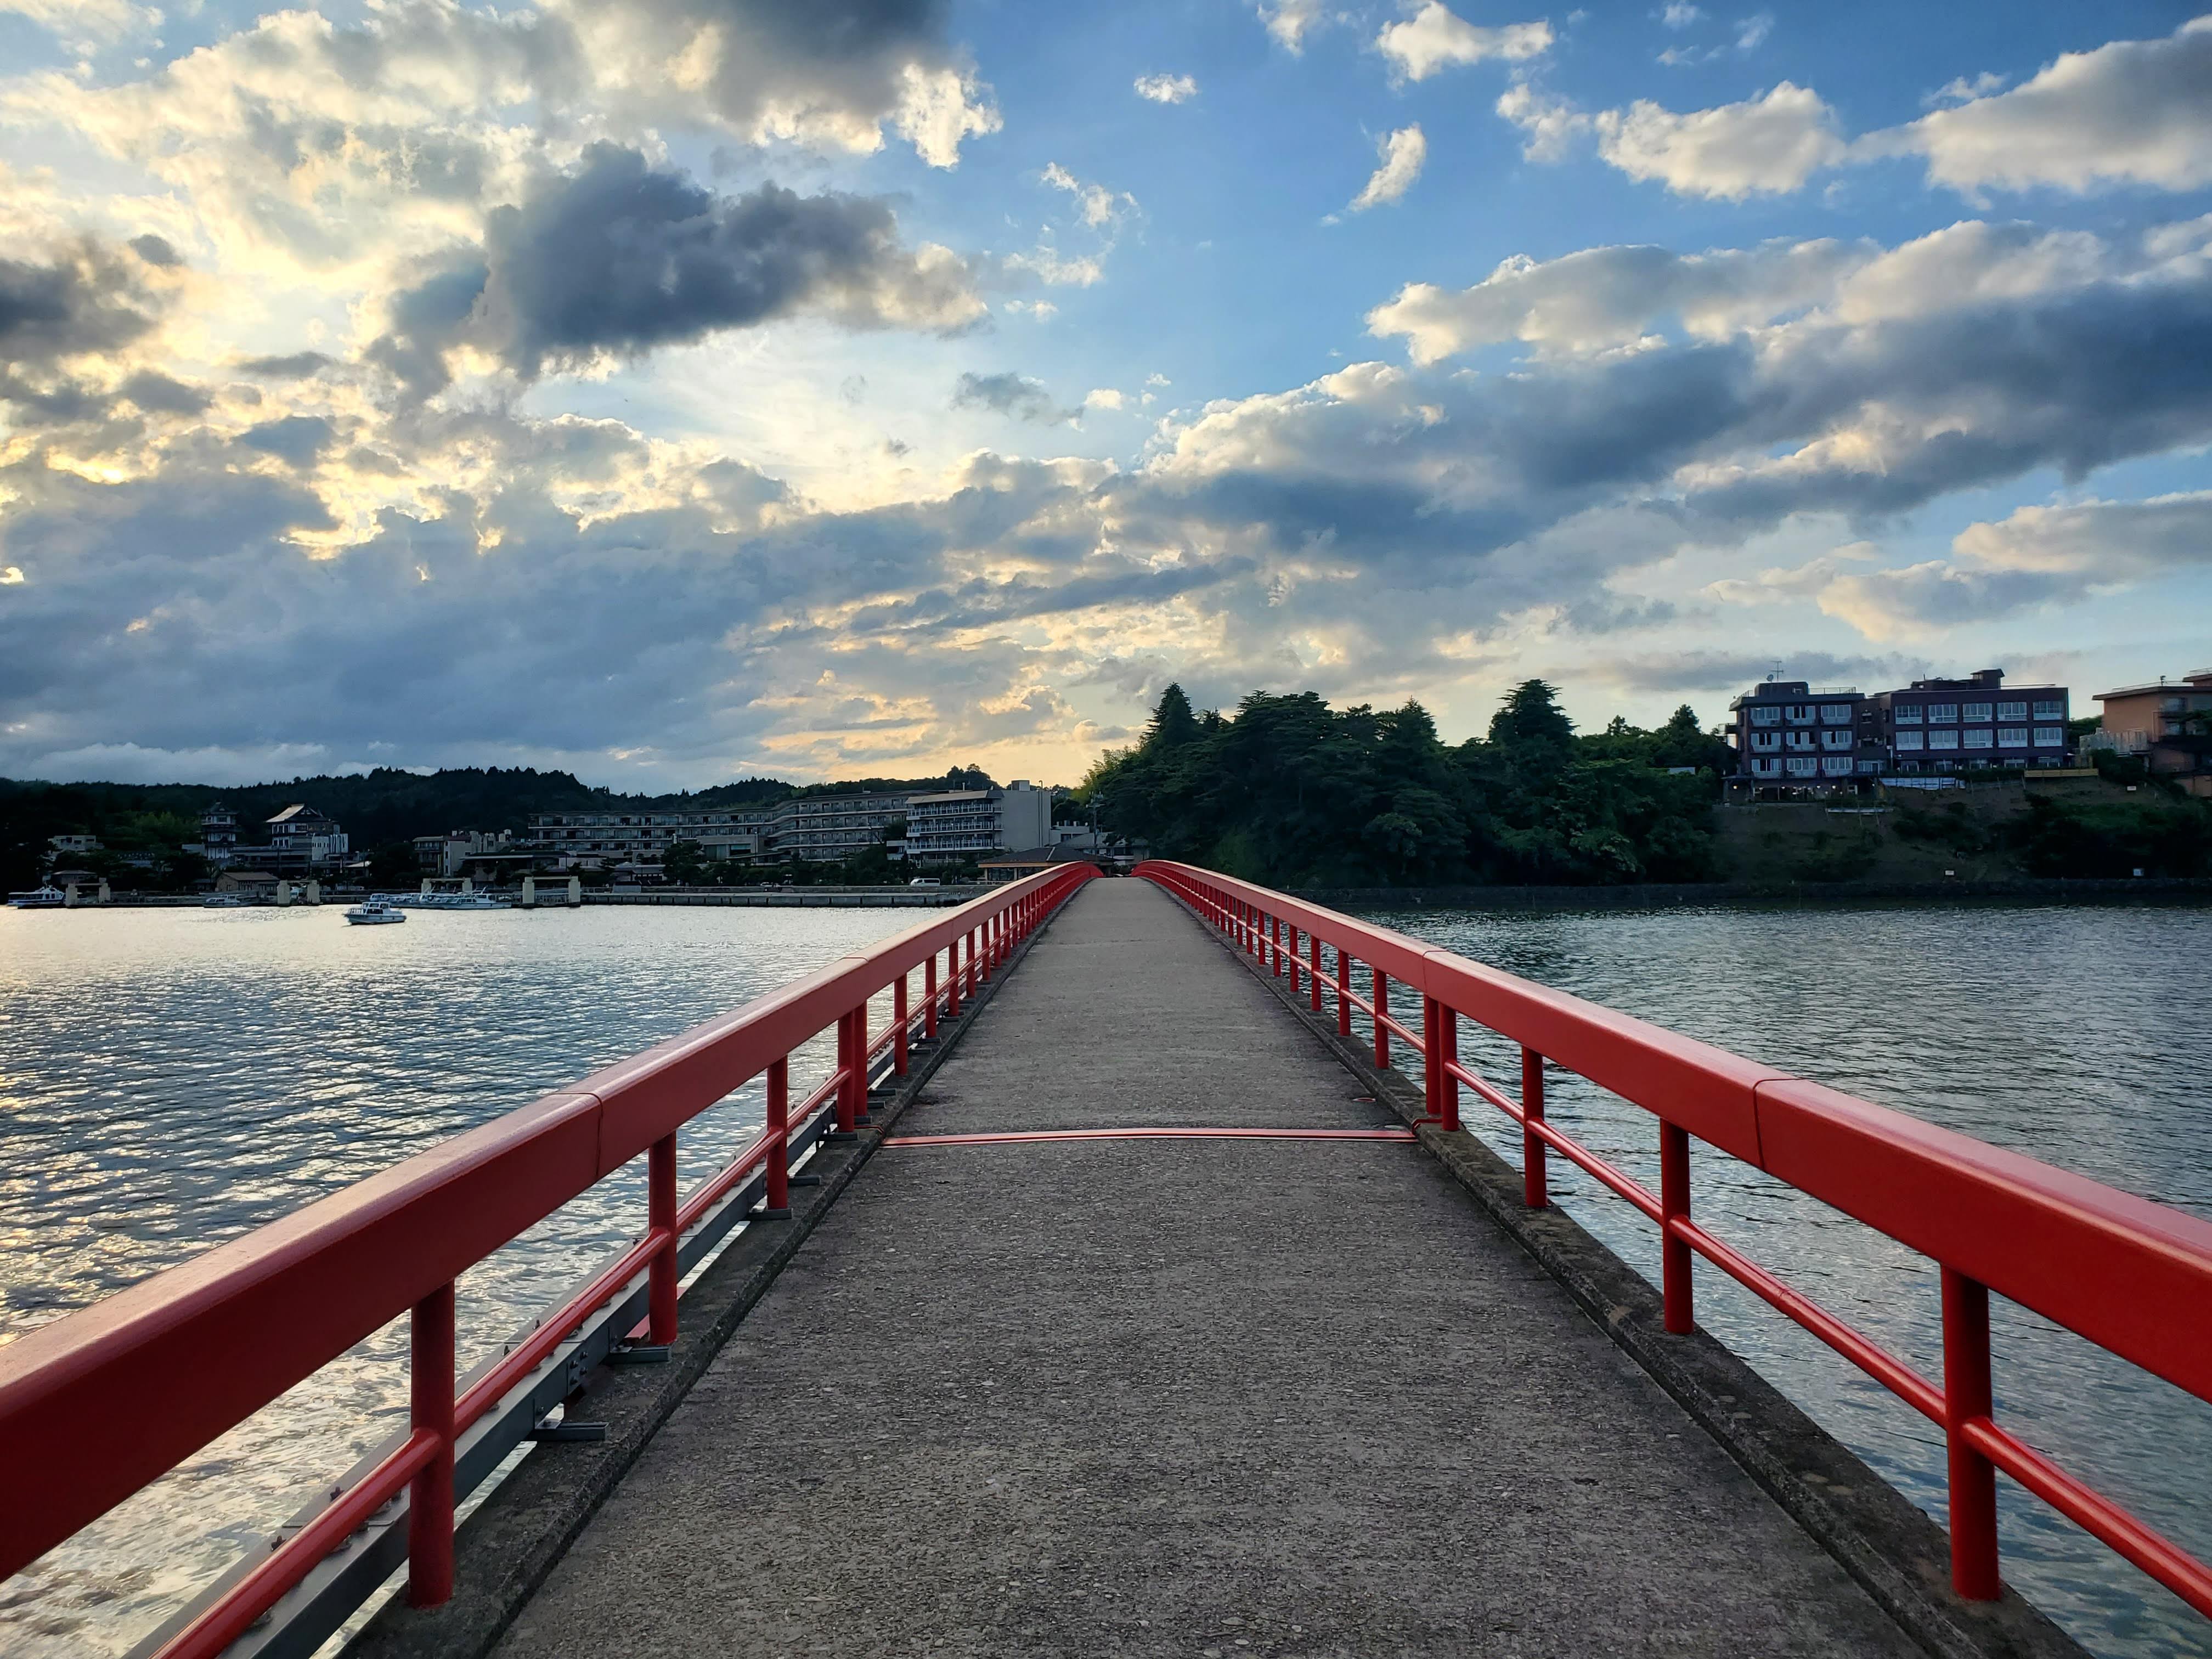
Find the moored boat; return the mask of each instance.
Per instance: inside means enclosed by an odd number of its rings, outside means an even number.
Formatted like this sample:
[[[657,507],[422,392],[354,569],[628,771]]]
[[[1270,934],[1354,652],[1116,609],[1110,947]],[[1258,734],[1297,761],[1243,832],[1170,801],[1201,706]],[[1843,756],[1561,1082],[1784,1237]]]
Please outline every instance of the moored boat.
[[[371,899],[344,911],[345,921],[353,925],[374,925],[404,922],[407,919],[405,914],[397,907],[381,899]]]
[[[36,908],[63,908],[66,902],[66,894],[48,884],[37,889],[15,892],[9,895],[8,902],[10,908],[28,909]]]

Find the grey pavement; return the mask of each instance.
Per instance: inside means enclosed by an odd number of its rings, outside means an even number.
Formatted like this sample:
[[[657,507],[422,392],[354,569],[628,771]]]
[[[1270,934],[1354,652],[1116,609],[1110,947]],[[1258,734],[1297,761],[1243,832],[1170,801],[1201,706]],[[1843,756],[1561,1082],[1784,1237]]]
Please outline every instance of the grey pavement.
[[[1369,1142],[1174,1140],[884,1148],[866,1165],[589,1524],[497,1649],[510,1659],[592,1652],[631,1655],[1911,1655],[1919,1650],[1417,1146]],[[1358,1126],[1386,1121],[1350,1075],[1188,917],[1147,884],[1126,879],[1089,885],[1023,961],[898,1127],[899,1133],[1150,1124]]]

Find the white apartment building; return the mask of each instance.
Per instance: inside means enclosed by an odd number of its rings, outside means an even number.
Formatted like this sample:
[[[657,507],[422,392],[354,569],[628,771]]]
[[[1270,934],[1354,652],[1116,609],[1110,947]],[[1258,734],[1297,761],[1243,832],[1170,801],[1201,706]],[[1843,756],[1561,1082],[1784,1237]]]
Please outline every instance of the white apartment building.
[[[1048,846],[1053,842],[1052,792],[1018,780],[1004,788],[920,793],[908,798],[907,845],[908,860],[918,864],[956,863],[1002,851],[1023,851]]]

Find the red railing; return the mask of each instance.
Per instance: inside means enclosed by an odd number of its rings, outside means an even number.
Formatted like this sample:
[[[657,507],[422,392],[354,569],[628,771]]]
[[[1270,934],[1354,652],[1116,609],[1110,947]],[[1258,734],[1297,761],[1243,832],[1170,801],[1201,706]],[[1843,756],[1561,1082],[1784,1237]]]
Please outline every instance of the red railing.
[[[217,1655],[389,1500],[407,1492],[409,1595],[418,1605],[441,1604],[453,1591],[455,1443],[641,1271],[649,1275],[649,1314],[639,1338],[662,1346],[678,1334],[678,1240],[713,1206],[764,1170],[767,1215],[788,1214],[789,1145],[813,1114],[833,1110],[839,1132],[855,1133],[865,1111],[872,1063],[887,1048],[902,1074],[914,1029],[932,1038],[1027,935],[1097,871],[1075,864],[1006,885],[609,1068],[0,1348],[0,1442],[7,1444],[9,1501],[0,1504],[0,1579],[14,1574],[401,1314],[410,1313],[410,1433],[304,1527],[233,1583],[161,1648],[161,1659]],[[641,1154],[648,1160],[646,1234],[455,1399],[455,1279],[459,1274]],[[737,1159],[678,1201],[675,1136],[682,1124],[765,1073],[767,1127]],[[834,1024],[837,1061],[827,1080],[794,1109],[788,1102],[789,1055]],[[868,1003],[888,986],[895,997],[891,1026],[871,1040]],[[918,967],[925,976],[920,1009],[909,1009],[908,981]]]
[[[2212,1391],[2212,1224],[1774,1069],[1285,894],[1188,866],[1148,860],[1134,872],[1174,894],[1322,1014],[1332,997],[1339,1036],[1352,1037],[1355,1008],[1370,1016],[1376,1064],[1389,1066],[1394,1039],[1420,1056],[1427,1118],[1446,1131],[1459,1130],[1462,1086],[1521,1126],[1525,1203],[1547,1206],[1547,1158],[1560,1154],[1660,1226],[1664,1328],[1683,1334],[1693,1328],[1692,1261],[1700,1255],[1856,1364],[1942,1429],[1948,1443],[1953,1583],[1964,1598],[1990,1601],[2000,1594],[1994,1474],[1999,1469],[2207,1615],[2212,1615],[2212,1569],[2009,1433],[1993,1419],[1989,1293],[1993,1290],[2204,1401]],[[1698,1224],[1690,1213],[1692,1137],[1759,1169],[1933,1260],[1941,1268],[1944,1383],[1937,1384]],[[1547,1063],[1576,1073],[1652,1114],[1658,1122],[1661,1180],[1656,1194],[1546,1120],[1543,1083]],[[1521,1095],[1516,1099],[1461,1062],[1456,1034],[1462,1016],[1522,1047]],[[1419,1032],[1391,1013],[1393,986],[1421,999]],[[1353,988],[1353,964],[1368,966],[1370,996]]]

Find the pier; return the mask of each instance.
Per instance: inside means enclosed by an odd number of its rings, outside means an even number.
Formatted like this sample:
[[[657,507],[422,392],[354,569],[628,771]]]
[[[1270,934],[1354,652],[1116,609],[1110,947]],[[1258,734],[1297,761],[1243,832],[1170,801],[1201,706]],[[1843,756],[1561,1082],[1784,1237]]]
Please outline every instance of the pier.
[[[142,1649],[148,1656],[309,1654],[394,1576],[405,1583],[350,1644],[361,1656],[591,1652],[1127,1654],[2067,1654],[2079,1650],[2002,1582],[1994,1498],[2001,1472],[2208,1614],[2212,1571],[2005,1429],[1996,1407],[1987,1307],[1994,1290],[2189,1391],[2212,1399],[2212,1225],[1279,893],[1178,865],[1111,881],[1072,866],[1008,885],[0,1350],[0,1419],[17,1452],[0,1522],[0,1573],[16,1571],[396,1316],[412,1318],[413,1420]],[[1928,1378],[1697,1223],[1689,1203],[1692,1158],[1753,1164],[1942,1265],[1944,1371]],[[1697,1328],[1697,1274],[1718,1271],[1767,1301],[1928,1417],[1950,1448],[1950,1526],[1938,1528]],[[637,1242],[465,1375],[457,1374],[454,1278],[580,1190],[642,1158],[649,1197]],[[1574,1071],[1649,1112],[1663,1177],[1651,1192],[1546,1117],[1546,1079]],[[1663,1282],[1649,1287],[1550,1204],[1547,1168],[1577,1165],[1661,1231]],[[750,1149],[688,1194],[676,1188],[675,1139],[686,1121],[749,1083],[763,1088],[767,1126]],[[1488,1079],[1460,1056],[1468,1023],[1519,1045],[1518,1076]],[[1477,1110],[1518,1127],[1518,1169],[1466,1133]],[[827,1075],[803,1089],[791,1059],[817,1033],[835,1034]],[[536,1442],[457,1533],[455,1503]]]

